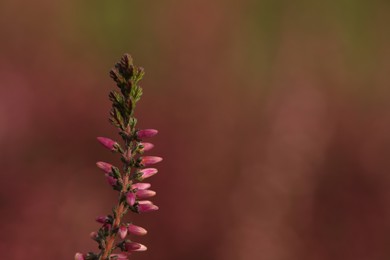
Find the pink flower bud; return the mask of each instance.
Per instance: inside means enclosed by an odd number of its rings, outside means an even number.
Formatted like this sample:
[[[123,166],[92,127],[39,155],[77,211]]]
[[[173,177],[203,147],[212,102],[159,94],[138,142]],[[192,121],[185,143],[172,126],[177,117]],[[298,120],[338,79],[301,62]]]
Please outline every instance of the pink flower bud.
[[[114,151],[117,149],[118,145],[118,143],[108,138],[104,137],[97,137],[98,141],[104,146],[108,149]]]
[[[120,227],[118,232],[121,239],[124,239],[126,237],[127,233],[128,230],[126,226],[122,226]]]
[[[129,205],[132,206],[135,204],[136,196],[133,192],[128,192],[126,196],[126,200]]]
[[[141,164],[145,166],[152,165],[150,164],[155,164],[162,161],[163,159],[161,157],[153,156],[144,156],[146,157],[142,157]]]
[[[105,216],[99,216],[95,219],[98,223],[105,224],[107,222],[108,218]]]
[[[105,225],[104,223],[102,227],[106,230],[111,230],[112,225],[109,223],[105,223]]]
[[[110,259],[126,260],[128,259],[128,256],[122,253],[118,253],[120,254],[112,254],[110,255]]]
[[[140,199],[144,199],[152,197],[156,195],[156,192],[151,190],[139,190],[136,192],[136,196]]]
[[[145,179],[150,177],[154,175],[158,172],[158,170],[154,168],[144,168],[146,169],[142,169],[140,172],[142,173],[142,178]]]
[[[158,132],[157,130],[153,129],[145,129],[143,130],[139,130],[137,133],[137,137],[141,139],[143,138],[147,138],[155,136]]]
[[[83,255],[84,254],[78,253],[76,253],[74,259],[77,260],[84,260],[85,259]]]
[[[139,235],[140,236],[145,235],[147,234],[147,230],[139,226],[133,225],[134,224],[130,224],[128,227],[128,231],[133,234],[135,235]]]
[[[151,184],[149,183],[136,183],[132,185],[132,189],[144,190],[150,188],[151,186]]]
[[[137,204],[144,204],[142,205],[147,204],[148,204],[152,205],[153,203],[149,200],[142,200],[137,202],[139,203]]]
[[[112,167],[114,167],[110,164],[105,162],[97,162],[96,164],[98,168],[99,168],[105,172],[106,173],[110,173],[112,171]]]
[[[98,233],[96,232],[91,232],[90,234],[90,238],[91,238],[95,240],[98,238]]]
[[[117,179],[116,179],[108,174],[105,174],[107,181],[111,186],[116,186],[117,184]]]
[[[141,144],[143,147],[141,151],[143,152],[151,150],[154,146],[152,143],[142,142],[141,143]]]
[[[143,213],[154,211],[158,210],[159,209],[158,206],[157,206],[153,204],[139,204],[138,207],[138,212]]]
[[[127,251],[135,252],[138,251],[145,251],[147,250],[146,246],[143,245],[135,242],[127,242],[126,244],[125,242],[125,247]]]

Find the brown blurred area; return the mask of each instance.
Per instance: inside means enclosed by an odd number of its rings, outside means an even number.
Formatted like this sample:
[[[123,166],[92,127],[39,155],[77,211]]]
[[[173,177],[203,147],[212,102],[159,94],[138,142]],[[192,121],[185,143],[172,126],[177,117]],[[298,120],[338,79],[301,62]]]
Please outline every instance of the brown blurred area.
[[[126,52],[131,53],[137,65],[145,67],[146,76],[142,83],[144,95],[137,109],[140,128],[157,128],[160,134],[152,139],[155,147],[150,154],[164,157],[157,175],[150,180],[157,195],[153,200],[161,209],[155,213],[128,216],[129,220],[148,229],[148,235],[134,240],[148,246],[148,252],[134,254],[131,259],[208,260],[383,260],[390,258],[390,86],[390,35],[388,30],[390,7],[388,1],[284,1],[280,0],[210,1],[54,1],[38,0],[34,2],[3,0],[0,4],[0,158],[1,177],[0,204],[1,259],[73,259],[75,252],[96,251],[97,247],[88,234],[99,227],[93,218],[110,212],[116,197],[94,163],[101,160],[119,164],[119,159],[96,143],[96,136],[118,137],[116,131],[107,121],[110,105],[106,94],[115,86],[108,77],[109,68]]]

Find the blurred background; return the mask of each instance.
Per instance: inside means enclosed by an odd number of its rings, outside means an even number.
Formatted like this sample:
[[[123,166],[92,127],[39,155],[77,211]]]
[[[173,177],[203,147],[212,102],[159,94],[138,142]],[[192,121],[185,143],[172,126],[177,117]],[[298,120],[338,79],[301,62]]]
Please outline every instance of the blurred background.
[[[0,0],[0,164],[1,172],[0,207],[0,250],[2,259],[73,259],[75,252],[96,251],[97,247],[88,234],[100,227],[93,218],[110,212],[116,197],[94,162],[102,160],[118,164],[118,159],[96,142],[95,136],[117,137],[116,131],[108,122],[108,92],[115,88],[107,72],[124,52],[131,52],[136,64],[145,68],[144,95],[136,111],[140,128],[157,128],[161,133],[152,139],[156,146],[150,154],[164,157],[157,175],[149,180],[158,195],[152,200],[161,208],[157,213],[128,216],[135,223],[148,229],[149,235],[134,239],[148,246],[148,252],[134,254],[132,258],[142,260],[382,260],[390,258],[390,77],[390,14],[390,2],[383,0],[292,1],[282,0],[187,0],[47,1]]]

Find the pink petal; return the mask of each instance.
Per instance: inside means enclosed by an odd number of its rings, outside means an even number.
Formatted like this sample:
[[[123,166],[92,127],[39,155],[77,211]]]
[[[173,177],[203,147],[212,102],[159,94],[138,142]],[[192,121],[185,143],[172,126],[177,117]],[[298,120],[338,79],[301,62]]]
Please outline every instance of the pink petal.
[[[143,146],[142,150],[143,152],[151,150],[154,146],[152,143],[142,142],[141,143],[142,147]]]
[[[158,206],[157,206],[153,204],[139,204],[138,207],[138,212],[143,213],[154,211],[158,210],[159,209]]]
[[[136,196],[133,192],[128,192],[126,196],[127,203],[131,206],[133,206],[135,204]]]
[[[152,197],[156,195],[156,192],[151,190],[139,190],[136,192],[136,196],[140,199],[144,199]]]
[[[155,168],[146,168],[144,169],[143,169],[139,172],[143,175],[142,176],[143,179],[148,178],[156,174],[159,171]]]
[[[83,255],[84,254],[78,253],[76,253],[74,259],[77,260],[84,260],[85,259]]]
[[[97,162],[96,164],[98,168],[99,168],[105,172],[106,173],[110,173],[112,171],[112,167],[114,167],[110,164],[105,162]]]
[[[124,239],[126,237],[127,233],[128,230],[126,226],[122,226],[120,227],[118,232],[121,239]]]
[[[98,237],[98,233],[96,232],[92,232],[91,231],[90,236],[92,239],[97,239]]]
[[[113,260],[116,256],[116,259],[120,260],[120,259],[124,260],[128,259],[128,256],[122,253],[118,254],[112,254],[110,255],[110,259],[113,258]]]
[[[105,216],[99,216],[95,219],[98,223],[105,224],[107,222],[108,218]]]
[[[151,201],[147,200],[141,200],[143,201],[138,201],[138,204],[143,204],[141,205],[149,204],[151,204],[149,205],[153,204]]]
[[[117,179],[116,179],[113,177],[107,174],[105,175],[108,183],[112,186],[118,185],[117,184]]]
[[[127,251],[134,251],[132,252],[141,251],[145,251],[147,250],[146,246],[143,245],[135,242],[129,242],[125,244],[125,247]]]
[[[104,146],[110,150],[116,150],[117,148],[117,144],[118,146],[117,142],[114,141],[108,138],[104,137],[97,137],[98,141]]]
[[[153,164],[155,164],[162,161],[163,159],[161,157],[153,156],[144,156],[146,157],[142,157],[141,163],[146,166]]]
[[[151,184],[149,183],[136,183],[132,185],[132,189],[136,189],[141,190],[147,189],[151,187]]]
[[[145,235],[147,234],[147,230],[139,226],[133,225],[134,224],[130,224],[128,227],[128,231],[133,234],[135,235],[139,235],[140,236]]]
[[[137,133],[137,137],[141,139],[143,138],[147,138],[155,136],[158,132],[157,130],[153,129],[145,129],[143,130],[139,130]]]

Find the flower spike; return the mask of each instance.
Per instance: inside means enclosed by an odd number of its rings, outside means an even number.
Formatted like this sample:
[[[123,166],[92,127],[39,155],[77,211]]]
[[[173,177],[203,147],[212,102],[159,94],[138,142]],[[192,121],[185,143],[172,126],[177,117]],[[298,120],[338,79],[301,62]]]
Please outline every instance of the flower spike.
[[[95,253],[90,252],[86,254],[76,253],[75,260],[122,260],[129,259],[129,255],[133,252],[138,252],[148,250],[145,245],[131,241],[131,236],[140,236],[148,234],[145,228],[122,221],[125,214],[129,212],[140,213],[156,211],[158,207],[148,200],[143,200],[155,196],[156,192],[149,189],[152,185],[140,181],[156,174],[158,169],[145,167],[162,161],[162,157],[154,156],[142,156],[144,152],[150,151],[155,145],[142,140],[154,136],[159,132],[154,129],[137,129],[137,120],[134,116],[134,111],[137,103],[141,98],[143,91],[139,83],[144,74],[144,70],[134,65],[130,55],[126,54],[114,65],[110,72],[110,77],[115,81],[117,88],[109,93],[109,98],[112,103],[109,120],[118,130],[121,140],[116,141],[106,137],[97,137],[98,142],[106,148],[119,154],[124,166],[116,167],[109,163],[101,161],[96,163],[97,167],[104,172],[107,181],[112,188],[119,193],[118,200],[110,215],[100,216],[95,219],[101,227],[90,234],[91,238],[98,243],[99,252]]]

